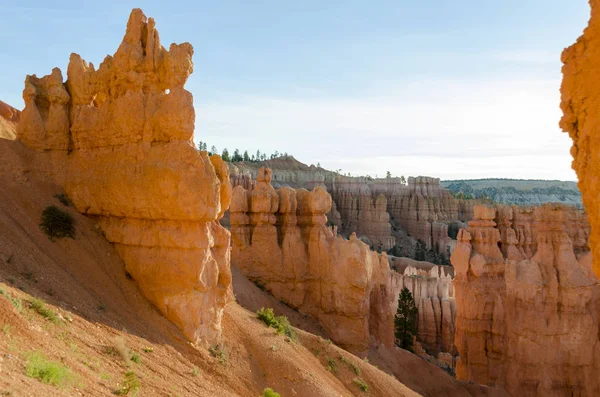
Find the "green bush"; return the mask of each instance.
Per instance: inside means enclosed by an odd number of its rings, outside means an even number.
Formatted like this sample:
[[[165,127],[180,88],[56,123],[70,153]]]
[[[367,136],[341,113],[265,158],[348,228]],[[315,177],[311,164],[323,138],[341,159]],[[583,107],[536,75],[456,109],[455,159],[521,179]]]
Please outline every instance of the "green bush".
[[[275,329],[278,334],[284,334],[294,341],[298,340],[297,339],[297,335],[286,316],[275,316],[272,308],[262,308],[257,311],[257,317],[267,325]]]
[[[353,381],[363,392],[367,392],[368,390],[368,385],[362,380],[358,378],[354,378]]]
[[[43,300],[35,298],[30,303],[30,307],[43,317],[47,319],[56,324],[60,324],[60,320],[56,313],[46,306],[46,304]]]
[[[263,392],[262,397],[280,397],[280,394],[276,392],[273,389],[269,388],[265,388]]]
[[[59,238],[69,237],[74,239],[75,237],[74,218],[67,212],[53,205],[50,206],[46,207],[42,213],[41,220],[39,226],[42,231],[48,236],[51,241],[54,241]]]
[[[48,360],[47,357],[40,353],[37,352],[33,352],[26,355],[26,376],[37,379],[46,384],[49,384],[58,387],[63,386],[71,382],[74,378],[70,369],[62,364]]]
[[[125,373],[122,387],[114,392],[114,394],[119,395],[127,395],[136,396],[139,392],[141,387],[139,380],[136,375],[133,371],[129,371]]]

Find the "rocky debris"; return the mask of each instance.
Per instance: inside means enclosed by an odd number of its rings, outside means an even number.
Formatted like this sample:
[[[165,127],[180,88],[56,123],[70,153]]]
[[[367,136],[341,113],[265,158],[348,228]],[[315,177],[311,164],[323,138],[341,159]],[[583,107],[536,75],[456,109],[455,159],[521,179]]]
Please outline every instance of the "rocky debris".
[[[456,274],[454,281],[457,314],[455,343],[460,356],[456,369],[457,378],[483,384],[502,386],[512,395],[527,396],[571,395],[594,396],[600,394],[600,382],[597,375],[600,368],[599,318],[600,286],[584,263],[589,256],[580,244],[585,235],[585,229],[579,221],[585,220],[583,212],[567,206],[558,204],[547,204],[533,209],[475,206],[474,218],[458,235],[458,244],[451,258]]]
[[[231,275],[229,267],[229,232],[217,223],[229,206],[231,191],[228,169],[219,156],[208,157],[206,152],[198,152],[192,143],[195,116],[191,94],[183,87],[193,68],[192,59],[193,49],[189,43],[172,44],[167,51],[160,43],[154,20],[145,16],[141,10],[133,9],[123,41],[114,56],[107,56],[97,69],[76,54],[71,55],[65,84],[58,68],[42,78],[27,75],[23,95],[26,104],[18,128],[18,139],[30,148],[39,151],[38,157],[49,175],[64,188],[77,211],[96,218],[108,240],[114,244],[125,265],[125,271],[137,281],[144,295],[192,341],[214,345],[220,338],[223,309],[231,293]]]

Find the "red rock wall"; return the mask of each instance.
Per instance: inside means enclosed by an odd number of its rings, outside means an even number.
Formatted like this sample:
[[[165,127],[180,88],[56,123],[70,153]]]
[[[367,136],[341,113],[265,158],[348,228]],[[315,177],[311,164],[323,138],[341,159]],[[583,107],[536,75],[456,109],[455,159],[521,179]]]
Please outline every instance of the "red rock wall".
[[[483,384],[502,386],[513,396],[600,396],[600,344],[598,337],[600,330],[600,286],[589,266],[585,249],[580,241],[586,233],[583,213],[570,207],[554,204],[547,204],[531,209],[508,207],[495,208],[480,206],[475,207],[475,219],[469,222],[469,226],[459,232],[459,242],[451,258],[456,272],[454,283],[457,310],[455,343],[460,356],[456,371],[457,378]]]

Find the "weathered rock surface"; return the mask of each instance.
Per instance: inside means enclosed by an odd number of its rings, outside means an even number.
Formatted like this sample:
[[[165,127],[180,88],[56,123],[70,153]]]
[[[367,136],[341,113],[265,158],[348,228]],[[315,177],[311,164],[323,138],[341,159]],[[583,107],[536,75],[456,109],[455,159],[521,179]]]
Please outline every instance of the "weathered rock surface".
[[[214,345],[220,338],[222,312],[230,293],[231,276],[229,266],[229,233],[217,223],[229,206],[231,191],[228,169],[219,156],[208,157],[206,152],[197,152],[192,143],[195,116],[191,94],[183,87],[192,70],[192,48],[190,44],[171,45],[168,51],[162,46],[152,18],[147,19],[140,9],[133,9],[123,41],[114,56],[107,56],[97,70],[76,54],[71,55],[65,84],[58,68],[45,77],[27,76],[23,95],[26,104],[18,128],[18,139],[31,149],[40,151],[39,158],[52,164],[48,172],[65,190],[78,211],[96,218],[108,240],[114,244],[125,264],[126,270],[138,283],[144,294],[168,318],[178,325],[191,341]]]
[[[232,242],[232,263],[238,266],[246,276],[265,287],[277,298],[296,308],[317,318],[326,331],[335,342],[354,352],[363,352],[368,349],[371,337],[393,346],[393,323],[390,311],[387,286],[389,271],[386,255],[373,252],[352,233],[349,241],[336,236],[334,231],[326,226],[327,219],[325,215],[331,208],[332,199],[323,187],[317,187],[311,191],[282,187],[276,191],[271,184],[271,170],[262,168],[259,172],[254,188],[249,191],[240,186],[234,187],[230,215]]]
[[[459,242],[451,258],[456,274],[454,281],[457,313],[455,343],[460,356],[456,370],[457,378],[484,384],[501,386],[514,396],[594,396],[600,394],[600,344],[598,337],[600,330],[600,285],[586,266],[586,249],[581,245],[586,233],[583,214],[573,208],[558,204],[548,204],[533,209],[475,206],[475,218],[458,235]]]
[[[598,200],[600,189],[597,179],[600,174],[600,153],[598,109],[600,105],[598,74],[598,68],[600,64],[600,0],[590,0],[591,16],[589,23],[582,36],[578,38],[577,42],[563,51],[562,55],[563,69],[562,67],[563,79],[561,89],[561,107],[563,114],[560,124],[561,129],[568,133],[573,142],[571,153],[573,157],[572,167],[576,172],[579,180],[578,186],[581,191],[584,205],[589,215],[589,219],[592,231],[590,238],[590,245],[593,257],[593,267],[597,275],[600,276],[600,204]]]
[[[390,264],[395,271],[390,274],[391,293],[389,297],[396,298],[390,305],[394,314],[397,309],[397,298],[404,286],[410,290],[412,294],[419,311],[417,340],[430,354],[436,355],[441,352],[455,354],[454,343],[456,307],[452,282],[454,275],[454,269],[449,266],[440,266],[427,262],[416,261],[408,258],[390,257]]]
[[[0,101],[0,139],[7,139],[14,140],[16,137],[16,133],[17,125],[20,119],[21,112],[9,105],[2,101]]]

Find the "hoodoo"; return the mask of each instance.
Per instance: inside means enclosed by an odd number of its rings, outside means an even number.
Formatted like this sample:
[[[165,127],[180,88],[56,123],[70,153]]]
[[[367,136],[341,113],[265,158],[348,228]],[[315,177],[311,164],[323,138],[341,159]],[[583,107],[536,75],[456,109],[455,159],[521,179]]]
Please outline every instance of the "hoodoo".
[[[59,68],[45,77],[27,76],[23,96],[26,104],[17,131],[18,139],[30,148],[39,151],[39,159],[57,183],[62,185],[79,212],[96,218],[107,239],[115,245],[125,264],[126,270],[137,282],[147,298],[155,304],[165,316],[177,324],[191,341],[213,344],[220,339],[222,311],[230,294],[231,276],[229,266],[229,232],[219,225],[218,220],[228,208],[231,194],[228,169],[219,157],[196,151],[192,141],[195,115],[191,93],[183,87],[192,70],[192,46],[188,43],[173,45],[167,51],[160,43],[154,20],[145,16],[140,9],[133,9],[123,41],[114,56],[107,56],[97,70],[76,54],[71,55],[65,84]]]

